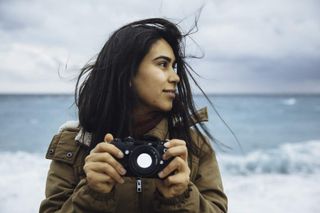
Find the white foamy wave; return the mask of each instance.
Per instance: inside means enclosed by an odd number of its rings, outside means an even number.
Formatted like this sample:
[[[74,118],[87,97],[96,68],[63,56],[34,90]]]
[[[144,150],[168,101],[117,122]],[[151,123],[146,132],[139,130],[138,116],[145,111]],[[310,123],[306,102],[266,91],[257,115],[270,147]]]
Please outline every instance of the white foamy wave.
[[[294,98],[290,98],[283,100],[282,103],[289,106],[294,105],[296,104],[297,100]]]
[[[22,152],[0,152],[0,212],[6,213],[9,212],[13,213],[17,212],[38,212],[40,203],[44,197],[45,181],[49,163],[49,161],[44,159],[44,157],[38,154],[34,154]]]
[[[221,155],[219,161],[222,170],[227,174],[237,174],[241,175],[256,174],[270,173],[287,174],[307,174],[320,173],[320,140],[313,140],[315,141],[310,141],[298,143],[290,143],[284,144],[279,147],[275,149],[267,150],[260,150],[252,152],[242,157],[240,156]]]
[[[320,211],[319,201],[320,193],[320,186],[319,184],[320,174],[304,175],[290,174],[292,175],[274,174],[252,174],[247,176],[237,175],[233,175],[222,176],[224,186],[229,202],[229,213],[282,213],[286,212],[295,213],[319,213]]]
[[[320,210],[317,199],[320,195],[320,188],[318,182],[320,173],[307,175],[302,175],[292,174],[288,175],[278,174],[248,174],[247,176],[226,174],[222,170],[222,177],[227,195],[229,199],[229,212],[234,213],[254,213],[259,212],[264,213],[271,212],[275,213],[290,212],[294,213],[303,212],[308,212],[312,213]],[[0,152],[0,213],[31,213],[38,212],[40,203],[44,197],[45,181],[50,161],[44,159],[43,155],[21,152]],[[297,153],[304,152],[302,148],[303,144],[293,145],[289,144],[280,149],[289,149],[294,150],[292,154]],[[223,159],[219,159],[220,166],[224,161],[223,166],[234,164],[238,158],[223,156]],[[319,148],[319,141],[305,143],[305,150],[312,149],[315,153]],[[249,159],[252,153],[245,157]],[[226,160],[224,159],[233,158],[232,160]],[[291,148],[284,148],[287,146]]]

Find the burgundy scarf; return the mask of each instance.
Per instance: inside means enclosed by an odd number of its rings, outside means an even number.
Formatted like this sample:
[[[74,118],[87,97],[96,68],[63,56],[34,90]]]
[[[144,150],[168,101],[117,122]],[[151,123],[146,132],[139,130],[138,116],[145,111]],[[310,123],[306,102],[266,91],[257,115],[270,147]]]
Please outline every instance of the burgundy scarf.
[[[133,128],[133,137],[137,139],[141,139],[143,135],[152,129],[164,118],[165,114],[161,112],[156,112],[158,113],[154,113],[149,116],[144,116],[146,115],[135,117],[132,128]]]

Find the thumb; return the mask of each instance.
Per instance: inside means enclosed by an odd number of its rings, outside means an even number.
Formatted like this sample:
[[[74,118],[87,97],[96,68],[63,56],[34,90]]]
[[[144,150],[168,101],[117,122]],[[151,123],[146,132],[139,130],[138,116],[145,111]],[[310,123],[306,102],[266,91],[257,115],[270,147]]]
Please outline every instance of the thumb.
[[[112,134],[108,133],[107,133],[104,138],[104,141],[109,143],[114,139]]]

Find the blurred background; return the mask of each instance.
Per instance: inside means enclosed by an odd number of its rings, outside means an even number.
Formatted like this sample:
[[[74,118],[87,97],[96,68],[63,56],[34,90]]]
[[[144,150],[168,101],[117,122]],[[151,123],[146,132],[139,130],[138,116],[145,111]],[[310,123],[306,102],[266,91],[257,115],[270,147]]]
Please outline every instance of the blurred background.
[[[98,53],[111,33],[123,25],[139,19],[154,17],[166,18],[180,25],[182,31],[186,32],[193,26],[195,17],[202,8],[198,24],[198,31],[187,39],[187,54],[192,55],[203,56],[203,59],[189,59],[188,61],[201,77],[196,77],[203,90],[207,93],[217,112],[209,104],[194,85],[195,102],[199,108],[208,106],[209,114],[208,127],[218,141],[212,144],[216,150],[225,189],[229,199],[229,213],[296,212],[320,212],[319,202],[320,192],[320,14],[320,2],[316,0],[246,0],[240,1],[232,0],[190,1],[192,0],[158,1],[137,0],[129,1],[94,0],[90,1],[34,0],[0,0],[0,209],[0,213],[11,212],[37,212],[41,201],[44,197],[45,179],[50,162],[44,158],[49,143],[61,124],[68,120],[77,120],[77,113],[74,104],[73,92],[76,78],[82,66]],[[232,130],[240,143],[239,145]]]

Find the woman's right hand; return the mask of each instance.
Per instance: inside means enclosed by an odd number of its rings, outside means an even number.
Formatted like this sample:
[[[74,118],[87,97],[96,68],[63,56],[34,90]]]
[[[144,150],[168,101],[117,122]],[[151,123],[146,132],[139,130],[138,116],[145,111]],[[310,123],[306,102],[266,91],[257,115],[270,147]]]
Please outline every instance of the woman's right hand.
[[[122,165],[115,158],[121,159],[123,157],[123,153],[116,147],[109,143],[113,140],[113,136],[110,134],[106,134],[103,142],[97,144],[95,148],[91,150],[90,154],[85,158],[85,163],[83,168],[86,175],[87,183],[90,188],[98,192],[105,193],[110,192],[116,183],[124,184],[124,180],[122,177],[126,172]]]

